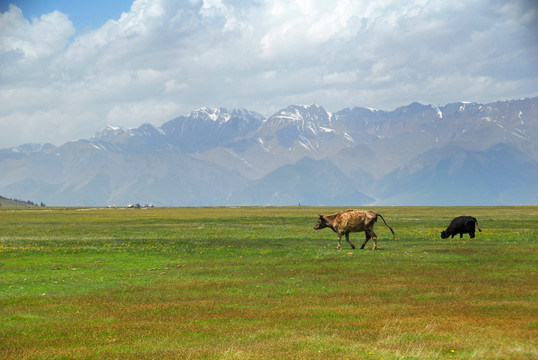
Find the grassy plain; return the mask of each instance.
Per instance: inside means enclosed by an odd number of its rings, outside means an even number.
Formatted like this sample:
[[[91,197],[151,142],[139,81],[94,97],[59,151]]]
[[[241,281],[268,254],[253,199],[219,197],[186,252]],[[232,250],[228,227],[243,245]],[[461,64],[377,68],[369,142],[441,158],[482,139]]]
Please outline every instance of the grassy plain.
[[[318,212],[328,214],[344,208],[285,207],[106,209],[74,208],[0,209],[0,358],[7,359],[404,359],[538,359],[538,251],[538,206],[522,207],[393,207],[377,208],[400,238],[396,242],[380,220],[376,227],[380,250],[353,250],[343,241],[343,251],[336,251],[336,235],[329,230],[313,231]],[[468,237],[443,240],[438,235],[455,215],[474,215],[483,231],[472,240]],[[361,245],[364,234],[351,234],[355,245]]]

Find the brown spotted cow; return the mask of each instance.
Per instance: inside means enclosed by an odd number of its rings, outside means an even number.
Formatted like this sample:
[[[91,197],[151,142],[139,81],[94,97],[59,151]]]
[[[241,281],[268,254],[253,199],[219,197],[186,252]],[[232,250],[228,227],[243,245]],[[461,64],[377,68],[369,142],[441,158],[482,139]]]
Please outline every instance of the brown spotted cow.
[[[337,249],[341,250],[341,239],[342,235],[345,235],[346,241],[351,245],[352,249],[356,249],[349,239],[349,233],[354,232],[360,232],[364,231],[366,235],[366,239],[360,248],[363,249],[368,241],[372,238],[374,243],[373,250],[377,250],[377,236],[374,231],[374,226],[379,216],[392,233],[395,240],[396,236],[392,228],[387,224],[382,215],[372,211],[364,211],[349,209],[349,210],[326,216],[319,214],[319,218],[317,223],[314,228],[316,230],[322,229],[327,227],[333,230],[338,236],[338,242]]]

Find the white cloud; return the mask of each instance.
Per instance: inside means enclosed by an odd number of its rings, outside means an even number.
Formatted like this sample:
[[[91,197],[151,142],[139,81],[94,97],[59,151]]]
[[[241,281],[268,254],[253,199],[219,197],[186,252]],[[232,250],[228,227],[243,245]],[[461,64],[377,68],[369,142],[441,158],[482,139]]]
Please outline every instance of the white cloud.
[[[3,57],[12,53],[17,53],[21,55],[20,60],[36,60],[50,56],[63,49],[69,39],[74,33],[75,29],[67,16],[57,11],[47,14],[42,15],[39,19],[33,19],[31,23],[24,17],[20,9],[10,4],[9,11],[0,15],[0,50]]]
[[[128,128],[133,126],[133,122],[139,125],[145,123],[155,123],[154,118],[161,119],[163,118],[170,119],[177,117],[180,110],[181,110],[179,106],[173,102],[165,102],[152,99],[147,100],[143,100],[130,103],[123,103],[113,106],[106,116],[106,122],[109,124]]]
[[[129,11],[105,23],[101,28],[74,36],[76,30],[67,15],[56,11],[28,21],[16,6],[0,15],[0,126],[4,129],[0,135],[0,148],[27,142],[51,141],[57,143],[91,135],[108,124],[136,127],[145,122],[157,125],[202,106],[244,107],[267,115],[293,103],[319,103],[331,111],[358,105],[389,109],[415,101],[438,104],[467,99],[484,102],[505,98],[537,95],[538,13],[530,1],[500,1],[495,3],[431,0],[334,1],[314,0],[193,0],[186,2],[167,0],[135,0]],[[42,134],[54,134],[45,139]]]

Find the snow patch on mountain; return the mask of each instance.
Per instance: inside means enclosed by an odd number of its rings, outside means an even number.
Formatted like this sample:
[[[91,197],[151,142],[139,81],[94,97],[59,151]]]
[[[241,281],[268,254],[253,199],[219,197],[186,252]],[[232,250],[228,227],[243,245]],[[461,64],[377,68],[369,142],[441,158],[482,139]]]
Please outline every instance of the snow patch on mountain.
[[[435,106],[434,109],[436,112],[438,117],[441,119],[443,118],[443,114],[441,110],[438,106]]]

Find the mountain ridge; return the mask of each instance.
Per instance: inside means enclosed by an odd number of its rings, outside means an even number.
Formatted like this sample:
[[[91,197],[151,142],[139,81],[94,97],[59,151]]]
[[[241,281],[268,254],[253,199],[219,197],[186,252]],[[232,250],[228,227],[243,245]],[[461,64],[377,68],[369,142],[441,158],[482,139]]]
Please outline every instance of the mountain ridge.
[[[469,186],[484,192],[473,204],[510,204],[511,199],[517,202],[538,203],[532,176],[538,167],[538,97],[488,103],[458,102],[439,106],[414,103],[389,111],[361,107],[347,108],[330,114],[318,104],[288,106],[265,118],[259,113],[245,109],[199,108],[187,115],[174,118],[157,127],[148,123],[129,129],[108,125],[88,139],[69,142],[59,146],[27,144],[14,148],[0,149],[0,194],[10,197],[35,199],[53,205],[104,205],[141,202],[167,206],[180,206],[296,204],[402,204],[413,205],[446,203],[444,192],[465,193],[465,173],[457,170],[453,178],[455,185],[449,186],[440,179],[455,159],[447,160],[446,154],[459,154],[478,170]],[[502,168],[508,169],[525,180],[512,183],[501,173]],[[428,185],[428,195],[421,194],[403,182]],[[342,190],[320,196],[320,189],[332,185]],[[502,156],[503,152],[510,153],[514,161]],[[489,159],[483,167],[478,159]],[[531,195],[524,196],[523,191],[531,191]]]

